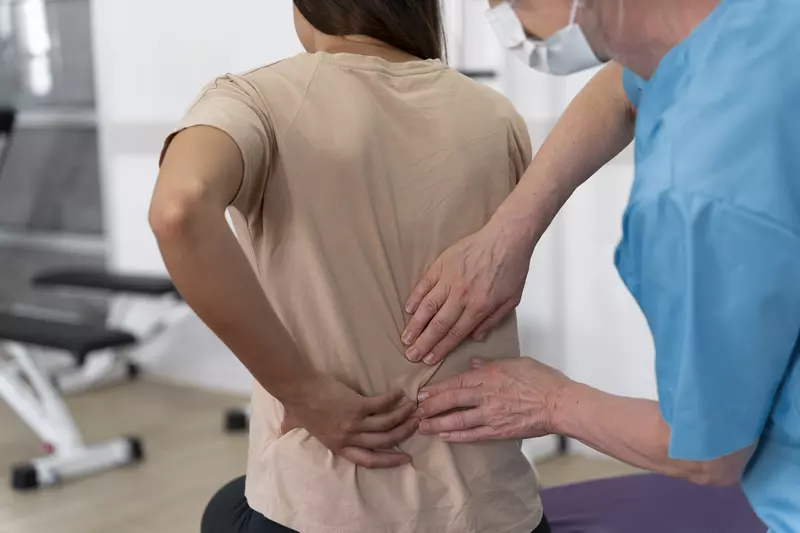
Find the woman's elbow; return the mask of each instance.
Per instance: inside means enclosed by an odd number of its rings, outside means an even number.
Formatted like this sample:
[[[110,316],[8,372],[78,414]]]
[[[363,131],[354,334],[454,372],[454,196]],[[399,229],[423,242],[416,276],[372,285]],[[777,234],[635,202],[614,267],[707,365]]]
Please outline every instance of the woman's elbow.
[[[201,202],[192,195],[186,193],[161,191],[157,190],[151,202],[148,219],[151,229],[159,242],[173,241],[189,237],[196,226],[199,218],[203,216],[203,210]]]

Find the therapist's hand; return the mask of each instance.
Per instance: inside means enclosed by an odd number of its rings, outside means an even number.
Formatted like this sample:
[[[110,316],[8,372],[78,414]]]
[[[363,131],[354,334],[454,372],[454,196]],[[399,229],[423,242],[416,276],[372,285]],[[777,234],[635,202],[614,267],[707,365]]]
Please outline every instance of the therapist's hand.
[[[479,360],[473,361],[473,370],[437,384],[424,388],[420,393],[421,404],[414,416],[421,418],[420,433],[426,435],[437,435],[449,442],[474,442],[479,441],[536,438],[554,433],[553,417],[562,392],[573,382],[560,372],[529,357],[492,363],[486,363]]]
[[[353,463],[368,468],[392,468],[409,463],[412,459],[407,454],[397,451],[396,447],[417,432],[418,421],[411,416],[416,405],[400,391],[376,397],[364,397],[332,377],[321,376],[308,383],[297,386],[301,391],[290,405],[285,405],[285,414],[281,429],[283,435],[294,429],[303,428],[331,451]]]
[[[406,357],[413,362],[423,361],[428,364],[437,364],[471,334],[475,340],[482,340],[510,314],[520,302],[528,272],[534,245],[531,239],[521,238],[510,227],[491,222],[479,232],[462,240],[444,252],[431,267],[413,291],[406,305],[406,311],[413,314],[402,336],[403,343],[407,346]]]

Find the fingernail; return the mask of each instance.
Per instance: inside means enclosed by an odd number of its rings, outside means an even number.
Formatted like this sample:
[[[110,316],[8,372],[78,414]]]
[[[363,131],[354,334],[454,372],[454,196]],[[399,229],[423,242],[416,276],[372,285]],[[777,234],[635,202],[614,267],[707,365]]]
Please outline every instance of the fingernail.
[[[429,393],[424,391],[420,391],[418,394],[417,399],[418,397],[418,402],[424,402],[429,397]]]
[[[405,309],[408,314],[411,314],[415,312],[415,308],[413,304],[411,303],[410,303],[406,305]]]
[[[410,360],[415,362],[420,360],[420,354],[418,349],[414,347],[410,347],[406,352],[406,358]]]
[[[441,439],[446,440],[450,439],[451,435],[451,433],[443,433],[439,434],[439,436]]]
[[[425,355],[424,361],[425,363],[431,365],[435,363],[436,356],[432,353],[429,353],[426,357]]]
[[[413,335],[409,332],[404,332],[401,338],[402,341],[404,345],[409,346],[413,343]]]
[[[419,427],[419,431],[422,433],[428,433],[430,429],[430,424],[427,422],[421,422]]]

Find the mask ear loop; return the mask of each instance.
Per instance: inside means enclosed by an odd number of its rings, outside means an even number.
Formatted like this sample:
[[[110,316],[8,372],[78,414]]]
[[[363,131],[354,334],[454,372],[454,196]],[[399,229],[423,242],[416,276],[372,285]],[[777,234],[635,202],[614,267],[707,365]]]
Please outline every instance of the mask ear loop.
[[[573,0],[573,5],[572,5],[570,17],[570,21],[569,25],[571,26],[575,24],[577,17],[577,13],[578,9],[581,4],[581,0]]]

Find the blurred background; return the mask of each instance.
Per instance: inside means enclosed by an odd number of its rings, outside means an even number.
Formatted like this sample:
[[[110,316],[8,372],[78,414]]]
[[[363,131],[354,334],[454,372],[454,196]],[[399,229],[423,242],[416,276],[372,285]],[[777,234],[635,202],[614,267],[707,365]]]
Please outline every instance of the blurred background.
[[[24,325],[45,338],[55,323],[97,327],[83,336],[108,329],[127,331],[147,343],[103,350],[106,366],[78,375],[73,358],[62,356],[52,343],[30,351],[29,358],[45,376],[74,373],[54,386],[87,443],[135,433],[144,444],[146,460],[140,465],[49,485],[47,464],[25,462],[52,449],[53,443],[31,429],[29,408],[27,425],[12,407],[19,383],[0,377],[6,401],[0,403],[0,532],[197,532],[201,510],[215,489],[244,471],[246,433],[225,431],[246,426],[249,374],[159,280],[166,274],[146,218],[162,142],[204,83],[222,73],[244,71],[302,51],[293,30],[291,0],[0,0],[0,108],[16,122],[5,141],[0,129],[0,153],[8,155],[0,168],[0,314],[29,319]],[[621,217],[633,176],[633,155],[629,148],[574,195],[536,251],[519,319],[524,352],[562,369],[573,378],[617,394],[655,398],[653,350],[646,324],[613,269],[613,250],[621,234]],[[532,72],[500,49],[484,18],[486,0],[446,0],[450,64],[507,94],[527,120],[535,146],[541,144],[562,111],[594,73],[556,79]],[[524,443],[527,456],[539,463],[545,484],[551,485],[628,471],[579,444],[552,438]],[[102,387],[86,384],[122,365],[125,376],[142,378]],[[0,338],[0,376],[11,373],[28,356],[4,357]],[[58,399],[43,408],[51,427],[61,423]],[[42,488],[20,492],[11,488],[33,480]]]

